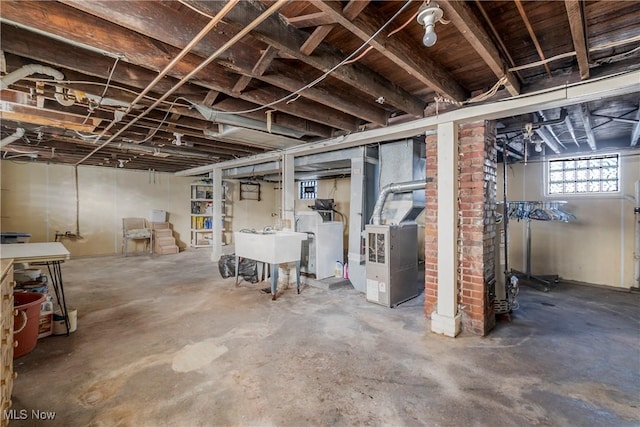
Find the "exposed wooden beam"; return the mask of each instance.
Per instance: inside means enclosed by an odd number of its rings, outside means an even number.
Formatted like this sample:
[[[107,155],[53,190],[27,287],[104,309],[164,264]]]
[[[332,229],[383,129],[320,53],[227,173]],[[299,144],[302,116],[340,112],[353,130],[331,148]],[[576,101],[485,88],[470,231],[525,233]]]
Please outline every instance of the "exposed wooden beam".
[[[330,25],[324,25],[316,27],[312,33],[309,37],[300,48],[300,52],[305,55],[311,55],[316,48],[320,45],[327,35],[331,32],[335,25]]]
[[[0,25],[3,49],[13,54],[10,59],[18,67],[33,62],[14,56],[17,55],[67,69],[63,70],[66,77],[72,80],[94,80],[98,82],[105,80],[94,79],[86,76],[95,76],[107,80],[109,73],[109,67],[113,66],[112,60],[102,55],[27,31],[4,23]],[[113,73],[112,82],[134,89],[142,89],[156,76],[154,72],[121,60]],[[281,112],[278,116],[279,125],[295,130],[306,132],[310,135],[328,137],[332,135],[330,127]],[[238,99],[231,98],[215,107],[219,110],[232,112],[250,110],[258,106],[257,104]],[[196,85],[185,85],[178,93],[190,99],[198,99],[206,88]],[[221,91],[209,90],[202,103],[208,106],[212,106]],[[177,80],[167,77],[157,84],[157,90],[168,90]],[[188,117],[202,118],[197,112],[176,106],[172,109]],[[258,111],[241,115],[265,122],[265,118],[263,112]],[[98,92],[102,86],[73,85],[89,93]],[[132,101],[135,95],[123,95],[123,100]],[[79,74],[67,71],[76,70]],[[65,51],[65,55],[57,54]]]
[[[313,27],[332,24],[335,23],[335,20],[326,15],[324,12],[317,12],[309,14],[294,17],[290,17],[286,20],[292,25],[297,28],[302,28]]]
[[[120,2],[111,2],[62,0],[73,7],[117,24],[151,38],[181,49],[190,41],[199,25],[206,26],[207,20],[199,14],[186,15],[176,14],[168,3],[142,1]],[[293,69],[281,69],[282,81],[279,75],[272,74],[262,77],[277,54],[277,49],[272,47],[262,53],[251,44],[242,42],[233,46],[217,63],[239,74],[251,77],[291,92],[295,91],[307,84],[309,80],[302,77]],[[312,89],[300,95],[329,107],[362,119],[376,123],[384,122],[386,115],[384,110],[371,102],[336,91],[325,90],[322,97],[315,96]],[[207,57],[215,50],[215,46],[223,45],[233,34],[235,29],[224,23],[219,23],[216,32],[211,32],[191,52],[202,57]],[[243,91],[248,83],[248,79],[241,79],[235,87],[237,78],[233,76],[233,81],[226,93],[236,96]],[[174,28],[183,28],[180,34],[176,34]],[[153,20],[147,19],[153,15]]]
[[[203,105],[210,107],[214,104],[215,101],[218,97],[220,93],[219,91],[211,90],[209,90],[206,95],[202,102]]]
[[[167,131],[169,132],[173,132],[175,130],[176,126],[176,122],[180,119],[181,115],[178,113],[172,113],[169,118],[169,123],[167,127]]]
[[[545,56],[541,47],[538,40],[534,30],[529,20],[521,0],[514,0],[518,10],[524,22],[530,37],[532,41],[541,60],[546,60]],[[544,65],[546,71],[549,76],[551,76],[551,70],[546,62]]]
[[[324,43],[319,46],[314,55],[305,55],[300,52],[300,48],[307,37],[306,33],[291,26],[276,16],[272,16],[251,34],[256,38],[299,60],[324,72],[330,70],[343,60],[344,54]],[[352,64],[340,67],[334,70],[331,76],[359,90],[364,94],[370,94],[372,100],[382,96],[389,105],[415,116],[422,116],[425,102],[407,92],[395,84],[359,64]],[[265,6],[258,2],[242,1],[225,17],[239,26],[247,25],[265,10]],[[222,2],[218,2],[194,0],[181,0],[208,14],[214,14],[223,6]]]
[[[370,2],[370,0],[351,0],[343,7],[343,14],[347,19],[352,20],[356,18],[366,7]]]
[[[466,3],[459,1],[441,1],[440,5],[444,12],[447,19],[451,21],[499,79],[505,77],[507,81],[505,85],[508,91],[512,96],[516,96],[520,94],[520,85],[518,79],[509,71],[507,71],[508,67],[487,32]]]
[[[589,145],[592,151],[596,151],[597,147],[593,131],[593,128],[590,113],[587,104],[582,103],[580,107],[580,110],[587,139]]]
[[[475,0],[476,5],[479,10],[484,18],[485,21],[489,27],[495,39],[498,43],[503,53],[508,60],[509,67],[515,67],[515,62],[512,57],[504,42],[504,41],[496,29],[491,19],[485,10],[482,4],[482,0]],[[519,82],[523,80],[521,75],[518,70],[515,72],[519,79]]]
[[[240,76],[240,77],[234,85],[231,91],[234,94],[240,94],[248,85],[252,79],[252,77],[251,76],[243,75],[244,76]]]
[[[274,47],[269,46],[263,53],[252,69],[252,75],[261,76],[268,68],[271,64],[273,60],[277,55],[278,51]],[[249,75],[243,75],[236,83],[232,89],[232,93],[241,93],[248,85],[253,78]]]
[[[317,27],[305,42],[300,49],[300,52],[306,55],[311,55],[314,51],[331,31],[335,26],[331,24],[329,25],[322,25]],[[370,2],[369,0],[350,0],[348,4],[344,7],[343,12],[344,16],[349,20],[353,20]]]
[[[581,78],[583,80],[589,78],[589,69],[588,50],[586,38],[586,33],[585,22],[583,12],[583,1],[579,0],[565,0],[565,5],[570,26],[574,48],[576,52],[577,60]]]
[[[457,101],[462,101],[466,99],[467,95],[466,91],[455,81],[451,75],[433,61],[428,61],[422,56],[416,54],[415,47],[410,42],[405,41],[402,34],[395,35],[392,39],[388,39],[384,31],[368,43],[377,51],[425,85],[437,92]],[[339,8],[339,3],[334,2],[314,1],[314,5],[329,15],[335,18],[340,25],[364,41],[368,40],[384,23],[384,19],[380,17],[368,16],[361,14],[352,22],[344,16]]]
[[[632,133],[630,145],[634,148],[638,143],[640,139],[640,104],[636,113],[636,123],[633,128]]]
[[[113,50],[115,45],[120,53],[124,54],[129,62],[156,71],[162,70],[170,59],[178,55],[178,49],[106,21],[91,17],[76,9],[53,2],[17,2],[5,1],[2,7],[3,18],[67,39],[103,50]],[[237,79],[236,75],[215,64],[210,64],[201,71],[192,83],[211,89],[226,93],[232,96],[231,89]],[[328,115],[323,106],[317,111],[315,105],[307,104],[303,118],[336,127],[349,123],[345,130],[354,130],[353,120],[347,116],[342,120],[332,121],[333,114]],[[196,55],[188,54],[169,73],[172,77],[183,78],[202,62]],[[302,110],[290,108],[284,102],[273,108],[286,112]],[[260,104],[265,102],[265,96],[261,96],[259,103],[249,95],[243,94],[243,99]],[[281,97],[271,96],[269,103]],[[335,110],[335,115],[348,116]],[[49,19],[40,19],[45,15]],[[120,2],[113,2],[114,6]]]
[[[271,46],[268,46],[266,50],[262,54],[260,58],[253,67],[252,72],[253,74],[258,76],[264,74],[278,54],[278,50]]]

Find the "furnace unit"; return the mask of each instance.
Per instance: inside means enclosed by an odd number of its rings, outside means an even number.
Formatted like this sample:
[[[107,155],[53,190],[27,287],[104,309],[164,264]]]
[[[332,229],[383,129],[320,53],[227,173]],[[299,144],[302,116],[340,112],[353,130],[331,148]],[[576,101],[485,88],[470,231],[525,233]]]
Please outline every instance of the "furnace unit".
[[[401,303],[418,296],[421,292],[421,288],[418,283],[417,228],[417,223],[404,223],[397,225],[366,225],[366,246],[367,250],[366,267],[366,295],[367,301],[390,307],[394,307]]]

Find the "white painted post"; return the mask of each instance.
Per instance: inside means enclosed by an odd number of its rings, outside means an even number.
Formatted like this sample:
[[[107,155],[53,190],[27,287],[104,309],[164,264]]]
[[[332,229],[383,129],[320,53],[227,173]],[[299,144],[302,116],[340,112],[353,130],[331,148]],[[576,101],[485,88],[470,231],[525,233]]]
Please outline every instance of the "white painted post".
[[[283,183],[282,184],[282,215],[283,229],[294,231],[295,229],[295,199],[296,195],[295,182],[295,166],[294,162],[295,158],[293,154],[286,154],[282,156]]]
[[[438,279],[437,306],[431,317],[432,332],[454,337],[460,332],[460,315],[457,310],[457,302],[458,230],[458,125],[454,122],[439,124],[437,129],[438,135],[437,187],[438,209]]]
[[[211,259],[213,262],[217,262],[222,254],[222,246],[223,232],[222,228],[223,224],[223,215],[222,205],[223,201],[222,174],[222,169],[218,168],[214,168],[212,174],[212,189],[213,197],[212,218],[213,222],[212,227],[212,248]]]

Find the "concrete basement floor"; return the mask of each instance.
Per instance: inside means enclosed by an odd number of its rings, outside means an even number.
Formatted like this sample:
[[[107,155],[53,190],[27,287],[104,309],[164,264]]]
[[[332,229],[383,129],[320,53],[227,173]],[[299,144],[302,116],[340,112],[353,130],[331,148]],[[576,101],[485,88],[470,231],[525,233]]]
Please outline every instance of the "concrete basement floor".
[[[640,294],[563,283],[547,294],[524,286],[520,295],[521,306],[510,322],[502,321],[487,338],[465,335],[454,339],[433,335],[423,314],[422,296],[392,310],[366,302],[364,295],[348,288],[327,291],[306,286],[299,295],[290,287],[274,302],[258,289],[268,286],[243,282],[236,289],[233,278],[222,279],[208,252],[191,250],[175,255],[72,259],[62,265],[67,299],[78,311],[78,331],[68,336],[42,338],[33,352],[15,361],[17,376],[13,395],[14,409],[56,411],[54,421],[12,421],[10,425],[93,426],[345,426],[357,425],[394,426],[606,426],[640,426]]]

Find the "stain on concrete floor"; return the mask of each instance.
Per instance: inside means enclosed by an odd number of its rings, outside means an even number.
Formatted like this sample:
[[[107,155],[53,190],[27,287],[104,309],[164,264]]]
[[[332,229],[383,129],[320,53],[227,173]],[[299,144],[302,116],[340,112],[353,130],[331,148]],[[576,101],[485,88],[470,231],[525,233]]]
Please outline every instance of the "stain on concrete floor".
[[[562,284],[547,294],[523,287],[520,296],[521,308],[485,338],[463,335],[453,340],[430,333],[420,297],[393,309],[367,303],[364,296],[352,289],[323,290],[306,286],[298,296],[293,287],[283,292],[275,302],[259,290],[264,286],[245,282],[235,288],[233,279],[222,279],[208,252],[200,250],[153,258],[145,256],[74,259],[62,265],[67,299],[78,311],[78,330],[70,336],[50,337],[40,340],[34,352],[15,361],[17,373],[13,398],[15,409],[56,411],[55,421],[15,420],[10,425],[93,426],[418,426],[607,426],[640,426],[640,294],[590,287]]]

